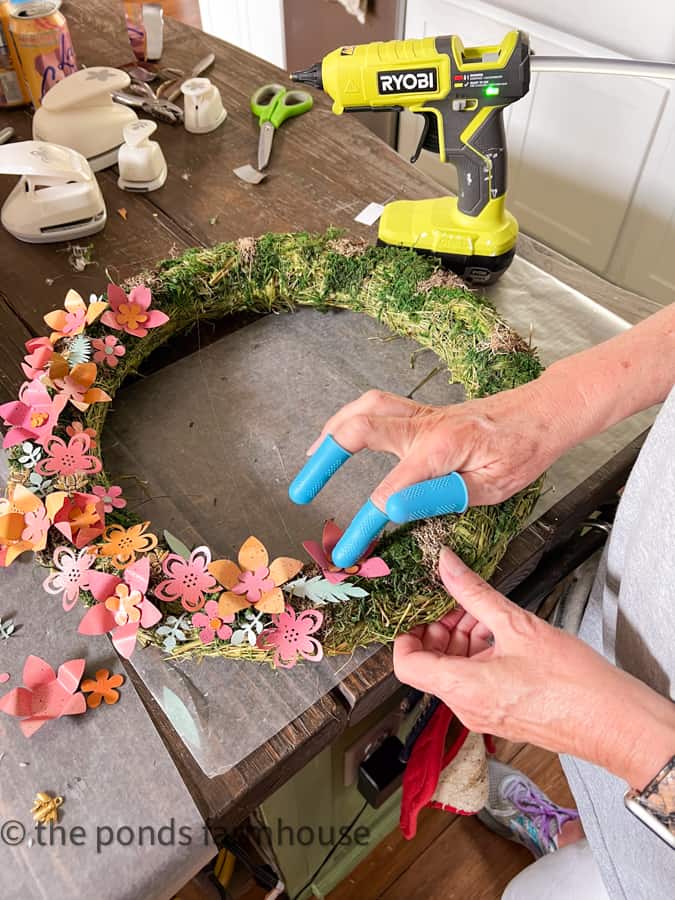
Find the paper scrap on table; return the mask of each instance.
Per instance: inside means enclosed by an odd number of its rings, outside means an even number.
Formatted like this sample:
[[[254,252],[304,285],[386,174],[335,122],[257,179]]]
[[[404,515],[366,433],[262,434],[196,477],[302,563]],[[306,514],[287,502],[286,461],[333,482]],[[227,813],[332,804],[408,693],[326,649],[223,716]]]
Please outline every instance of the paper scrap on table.
[[[381,216],[384,210],[384,205],[376,203],[370,203],[356,216],[354,220],[359,223],[370,226],[376,223]]]

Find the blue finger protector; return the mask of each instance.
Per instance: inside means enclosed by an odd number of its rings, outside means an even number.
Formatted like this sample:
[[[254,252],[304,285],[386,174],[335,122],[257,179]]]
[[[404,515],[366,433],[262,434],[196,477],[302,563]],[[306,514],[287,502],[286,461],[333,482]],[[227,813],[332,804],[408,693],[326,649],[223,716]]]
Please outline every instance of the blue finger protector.
[[[379,510],[369,499],[360,509],[333,550],[332,559],[334,565],[340,568],[347,568],[356,564],[365,553],[370,545],[381,532],[389,520],[387,515]]]
[[[417,483],[401,490],[390,496],[386,505],[386,512],[389,519],[397,524],[401,524],[421,519],[452,513],[464,513],[468,506],[468,491],[463,478],[456,471],[449,475]]]
[[[328,435],[309,458],[289,487],[289,497],[295,504],[302,505],[310,503],[318,494],[334,474],[352,455],[338,444],[331,435]]]

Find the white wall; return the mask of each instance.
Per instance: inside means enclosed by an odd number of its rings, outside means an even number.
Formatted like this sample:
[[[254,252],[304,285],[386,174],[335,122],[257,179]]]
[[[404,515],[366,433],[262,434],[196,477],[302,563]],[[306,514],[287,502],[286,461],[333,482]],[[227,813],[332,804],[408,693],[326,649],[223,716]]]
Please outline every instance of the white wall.
[[[673,24],[673,0],[585,0],[492,0],[494,5],[519,14],[634,58],[645,58],[675,61],[675,28]]]
[[[285,70],[286,64],[283,0],[199,0],[200,11],[204,31],[258,56]]]

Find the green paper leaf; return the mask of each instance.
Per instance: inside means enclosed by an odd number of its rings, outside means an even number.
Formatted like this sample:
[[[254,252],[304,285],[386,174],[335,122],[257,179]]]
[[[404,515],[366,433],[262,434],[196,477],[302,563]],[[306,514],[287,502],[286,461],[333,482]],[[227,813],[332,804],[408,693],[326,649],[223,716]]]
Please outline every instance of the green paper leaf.
[[[365,598],[370,595],[367,591],[348,582],[334,584],[318,575],[310,579],[303,577],[284,586],[284,590],[301,599],[306,599],[318,606],[334,603],[344,602],[351,599]]]
[[[172,552],[187,560],[191,557],[191,552],[185,544],[176,537],[166,530],[164,530],[163,534],[167,544]]]

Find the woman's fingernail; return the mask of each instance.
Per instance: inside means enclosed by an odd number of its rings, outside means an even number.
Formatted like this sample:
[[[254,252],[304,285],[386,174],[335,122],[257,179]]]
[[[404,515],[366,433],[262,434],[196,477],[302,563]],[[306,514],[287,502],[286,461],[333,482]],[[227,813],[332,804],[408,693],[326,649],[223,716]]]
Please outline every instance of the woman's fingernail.
[[[458,556],[448,547],[443,547],[440,553],[439,562],[440,567],[448,574],[452,577],[457,577],[466,572],[468,568]]]

